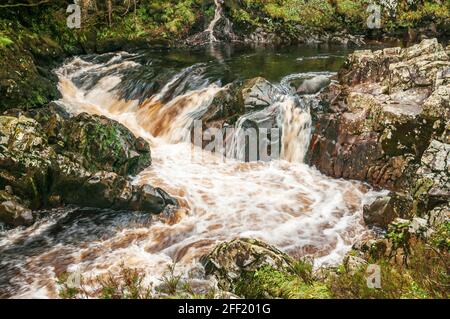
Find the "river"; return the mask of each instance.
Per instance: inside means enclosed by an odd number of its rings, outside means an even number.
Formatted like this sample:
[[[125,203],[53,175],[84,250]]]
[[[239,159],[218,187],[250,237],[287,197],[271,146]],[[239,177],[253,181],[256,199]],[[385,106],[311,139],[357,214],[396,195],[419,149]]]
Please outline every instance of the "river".
[[[295,257],[314,255],[316,266],[339,263],[355,241],[371,234],[362,221],[362,207],[378,194],[362,183],[329,178],[302,162],[309,143],[312,109],[294,94],[293,85],[303,78],[318,74],[331,77],[342,64],[350,49],[339,47],[291,47],[280,49],[211,46],[205,49],[188,51],[172,50],[124,52],[76,57],[69,60],[57,71],[62,98],[58,102],[72,114],[83,112],[103,115],[121,122],[137,135],[150,141],[153,165],[132,179],[135,184],[149,184],[162,188],[179,200],[180,208],[171,218],[153,218],[145,214],[69,208],[46,214],[33,226],[0,232],[0,297],[58,297],[56,278],[63,272],[81,272],[86,278],[108,272],[117,273],[122,265],[143,270],[148,283],[157,283],[168,266],[176,262],[176,271],[185,275],[200,267],[198,260],[219,242],[239,237],[253,237],[267,242]],[[189,128],[198,115],[207,109],[216,94],[232,81],[249,79],[258,76],[264,77],[279,90],[277,101],[264,110],[279,111],[279,124],[282,129],[281,158],[270,161],[244,162],[231,156],[225,159],[200,149],[201,159],[193,158],[190,139],[181,128]],[[198,281],[209,281],[199,275]]]

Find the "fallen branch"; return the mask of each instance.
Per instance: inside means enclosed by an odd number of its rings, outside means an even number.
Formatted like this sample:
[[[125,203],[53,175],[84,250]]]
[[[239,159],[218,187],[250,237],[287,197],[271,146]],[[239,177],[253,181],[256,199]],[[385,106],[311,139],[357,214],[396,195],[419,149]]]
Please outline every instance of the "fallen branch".
[[[50,0],[42,0],[42,1],[35,3],[27,3],[29,4],[24,3],[8,4],[0,5],[0,8],[4,8],[19,7],[29,7],[36,6],[50,2]]]

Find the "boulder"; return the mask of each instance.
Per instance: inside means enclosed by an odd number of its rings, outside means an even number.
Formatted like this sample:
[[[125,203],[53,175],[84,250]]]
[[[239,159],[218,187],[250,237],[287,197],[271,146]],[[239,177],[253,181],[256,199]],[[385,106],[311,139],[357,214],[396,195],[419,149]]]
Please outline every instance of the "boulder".
[[[369,205],[365,205],[363,209],[363,216],[364,220],[367,225],[387,229],[388,225],[397,218],[407,218],[411,217],[413,200],[410,196],[406,196],[398,193],[391,192],[387,195],[378,198]]]
[[[313,78],[304,80],[297,90],[297,94],[314,94],[318,92],[322,89],[330,84],[331,82],[330,78],[325,76],[320,76],[320,75]]]
[[[313,117],[314,127],[308,152],[306,158],[308,163],[314,165],[322,172],[329,175],[366,181],[373,185],[404,192],[412,191],[417,175],[418,164],[432,139],[447,141],[448,104],[448,55],[437,40],[425,40],[419,44],[405,49],[393,48],[375,51],[365,50],[351,54],[338,74],[339,84],[331,86],[321,92],[319,98],[323,107]],[[417,70],[416,75],[404,75],[405,70]]]
[[[416,214],[423,215],[428,211],[439,205],[450,203],[450,145],[433,139],[421,158],[420,166],[417,170],[416,175],[416,181],[414,185],[413,194],[415,201]]]
[[[242,98],[244,105],[245,109],[258,109],[267,107],[273,104],[276,100],[280,92],[275,86],[265,79],[260,77],[258,77],[245,81],[241,89]]]
[[[134,137],[132,133],[121,124],[103,117],[85,114],[72,117],[54,105],[49,107],[26,112],[20,111],[11,111],[9,116],[0,116],[0,188],[7,187],[16,198],[3,200],[2,208],[3,216],[15,214],[14,220],[10,219],[9,224],[28,223],[29,219],[20,220],[21,216],[28,216],[27,209],[41,209],[70,204],[100,208],[161,213],[167,205],[176,205],[175,200],[161,190],[146,186],[136,186],[131,184],[129,175],[135,175],[151,164],[149,144],[143,139]]]
[[[253,272],[265,266],[269,266],[276,270],[287,272],[292,272],[293,263],[293,259],[276,248],[258,240],[245,238],[239,238],[228,242],[224,242],[216,246],[211,253],[206,256],[202,257],[201,261],[205,268],[206,275],[214,275],[218,282],[220,288],[230,292],[243,274],[247,272]]]
[[[65,145],[65,151],[82,155],[83,166],[91,171],[103,170],[108,171],[115,172],[121,175],[134,175],[151,165],[150,149],[148,143],[141,138],[136,138],[126,127],[119,123],[102,116],[93,116],[83,113],[68,120],[64,126],[63,135],[63,141]]]
[[[0,222],[12,227],[21,226],[27,226],[32,224],[34,220],[34,217],[31,211],[27,208],[25,206],[18,197],[13,195],[11,187],[8,184],[3,191],[0,191]]]

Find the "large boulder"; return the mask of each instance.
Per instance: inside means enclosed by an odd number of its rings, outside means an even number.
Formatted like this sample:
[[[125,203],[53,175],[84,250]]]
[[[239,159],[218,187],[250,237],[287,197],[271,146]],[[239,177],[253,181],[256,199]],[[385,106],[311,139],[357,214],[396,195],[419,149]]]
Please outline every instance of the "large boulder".
[[[12,226],[29,223],[28,209],[39,209],[69,204],[92,207],[158,213],[162,212],[167,205],[175,205],[176,201],[160,189],[155,189],[150,186],[140,186],[132,185],[129,175],[135,175],[151,164],[149,144],[142,139],[134,137],[132,133],[122,125],[105,117],[83,114],[71,118],[63,111],[54,106],[28,112],[14,111],[8,116],[0,116],[0,189],[8,189],[16,198],[1,198],[2,207],[1,220]]]
[[[324,109],[314,115],[315,126],[306,160],[326,174],[336,177],[350,178],[367,181],[373,185],[399,190],[411,185],[422,155],[427,148],[433,136],[443,136],[445,124],[448,120],[448,103],[447,70],[449,63],[448,55],[440,44],[435,40],[425,40],[421,44],[405,49],[395,48],[376,51],[357,51],[349,56],[339,74],[340,83],[325,90],[320,95]],[[411,69],[419,69],[415,83],[410,77],[408,80],[400,79],[399,70],[405,66]],[[419,79],[426,75],[426,79]]]
[[[248,272],[253,272],[264,267],[269,266],[273,269],[285,272],[292,272],[293,263],[293,259],[276,248],[258,240],[245,238],[239,238],[228,242],[224,242],[215,247],[211,253],[205,256],[201,260],[205,268],[206,275],[214,275],[221,289],[228,291],[232,291],[236,283],[240,280],[241,276]]]

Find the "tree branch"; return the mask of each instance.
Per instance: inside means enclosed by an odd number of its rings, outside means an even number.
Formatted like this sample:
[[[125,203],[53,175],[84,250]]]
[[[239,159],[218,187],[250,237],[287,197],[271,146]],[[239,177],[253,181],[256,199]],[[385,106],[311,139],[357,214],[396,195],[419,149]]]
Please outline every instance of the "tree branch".
[[[47,3],[51,0],[42,0],[42,1],[35,3],[31,3],[25,4],[27,3],[22,3],[10,4],[0,5],[0,8],[4,8],[21,7],[31,7],[36,6]]]

